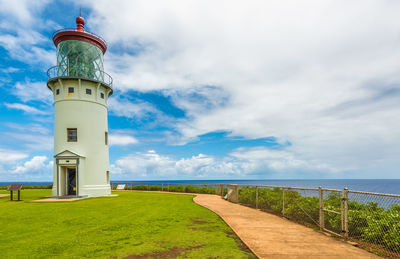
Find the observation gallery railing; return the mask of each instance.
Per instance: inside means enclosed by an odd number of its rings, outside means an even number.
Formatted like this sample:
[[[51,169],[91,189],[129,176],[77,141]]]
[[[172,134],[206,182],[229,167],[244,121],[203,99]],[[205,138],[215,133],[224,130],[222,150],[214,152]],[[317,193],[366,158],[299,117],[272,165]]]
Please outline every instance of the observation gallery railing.
[[[77,69],[66,67],[65,67],[54,66],[49,69],[48,68],[47,75],[48,81],[59,78],[64,78],[85,79],[90,80],[98,82],[103,83],[112,88],[112,86],[113,80],[111,76],[105,72],[97,69],[90,69],[90,71],[87,71],[83,69]]]

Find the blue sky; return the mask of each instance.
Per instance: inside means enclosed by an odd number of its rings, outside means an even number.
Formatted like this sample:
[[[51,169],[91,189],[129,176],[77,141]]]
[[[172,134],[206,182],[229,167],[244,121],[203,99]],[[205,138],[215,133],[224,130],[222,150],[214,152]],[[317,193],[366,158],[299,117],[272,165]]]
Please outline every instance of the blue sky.
[[[111,5],[105,0],[75,2],[71,1],[0,1],[0,181],[52,181],[53,131],[53,110],[51,94],[46,85],[46,70],[56,63],[55,48],[51,40],[53,31],[63,28],[73,28],[80,8],[86,20],[86,29],[102,36],[108,43],[104,69],[114,78],[114,93],[109,101],[110,164],[112,180],[207,179],[399,178],[400,156],[400,21],[397,17],[400,10],[399,1],[309,1],[301,3],[297,1],[116,1]]]

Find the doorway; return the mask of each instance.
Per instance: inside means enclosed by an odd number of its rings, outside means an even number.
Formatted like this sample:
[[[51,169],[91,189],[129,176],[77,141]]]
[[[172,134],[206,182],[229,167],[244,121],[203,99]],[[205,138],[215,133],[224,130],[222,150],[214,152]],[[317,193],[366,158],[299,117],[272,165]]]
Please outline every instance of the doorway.
[[[67,195],[76,195],[76,168],[67,168]]]

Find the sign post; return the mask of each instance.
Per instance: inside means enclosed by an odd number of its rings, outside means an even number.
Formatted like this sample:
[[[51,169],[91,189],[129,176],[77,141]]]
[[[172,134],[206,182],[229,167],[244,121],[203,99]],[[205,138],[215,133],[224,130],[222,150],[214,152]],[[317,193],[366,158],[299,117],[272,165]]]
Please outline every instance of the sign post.
[[[18,191],[18,201],[20,201],[20,192],[22,188],[23,185],[21,184],[12,184],[8,187],[8,191],[10,191],[10,200],[13,200],[13,191]]]

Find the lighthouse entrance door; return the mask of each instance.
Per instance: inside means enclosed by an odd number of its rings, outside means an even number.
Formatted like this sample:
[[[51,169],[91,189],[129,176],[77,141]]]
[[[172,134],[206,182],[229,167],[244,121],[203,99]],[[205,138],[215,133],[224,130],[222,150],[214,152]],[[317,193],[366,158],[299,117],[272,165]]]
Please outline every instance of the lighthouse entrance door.
[[[76,168],[67,168],[67,195],[76,195]]]

